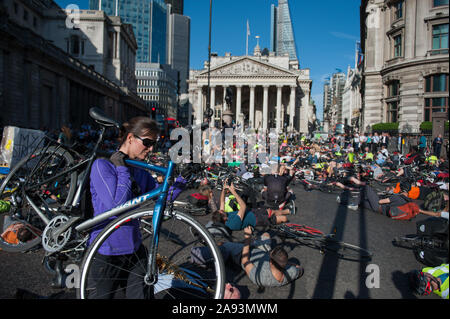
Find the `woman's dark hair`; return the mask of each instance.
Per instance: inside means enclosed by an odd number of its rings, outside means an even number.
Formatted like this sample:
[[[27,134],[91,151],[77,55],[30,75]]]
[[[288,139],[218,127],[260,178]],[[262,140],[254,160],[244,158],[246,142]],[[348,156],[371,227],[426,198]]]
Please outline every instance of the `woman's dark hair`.
[[[287,264],[288,260],[288,254],[285,249],[281,246],[275,246],[270,253],[270,259],[274,265],[278,270],[283,271],[285,268]]]
[[[131,118],[128,122],[123,123],[120,129],[119,136],[119,142],[121,146],[125,142],[127,137],[129,133],[139,136],[148,135],[159,135],[159,128],[157,122],[153,120],[148,117],[141,116]]]

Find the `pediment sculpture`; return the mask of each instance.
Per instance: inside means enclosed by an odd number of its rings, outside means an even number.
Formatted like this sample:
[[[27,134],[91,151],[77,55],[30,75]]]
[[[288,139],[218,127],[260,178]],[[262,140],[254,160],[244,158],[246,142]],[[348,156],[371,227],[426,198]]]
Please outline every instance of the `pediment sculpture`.
[[[211,71],[211,75],[216,76],[225,75],[229,76],[238,75],[250,76],[255,75],[292,75],[291,73],[280,70],[267,65],[248,60],[244,60],[239,62],[228,65],[221,67],[220,66],[216,69]]]

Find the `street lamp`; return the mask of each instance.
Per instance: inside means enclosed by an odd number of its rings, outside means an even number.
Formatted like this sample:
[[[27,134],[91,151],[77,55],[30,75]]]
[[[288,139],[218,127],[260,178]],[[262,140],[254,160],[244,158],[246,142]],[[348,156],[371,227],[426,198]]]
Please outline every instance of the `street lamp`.
[[[213,115],[213,111],[211,110],[210,99],[210,74],[211,54],[211,35],[212,15],[212,0],[210,0],[209,24],[209,34],[208,55],[208,73],[207,99],[206,104],[207,108],[204,114],[204,115],[208,120],[209,123]]]

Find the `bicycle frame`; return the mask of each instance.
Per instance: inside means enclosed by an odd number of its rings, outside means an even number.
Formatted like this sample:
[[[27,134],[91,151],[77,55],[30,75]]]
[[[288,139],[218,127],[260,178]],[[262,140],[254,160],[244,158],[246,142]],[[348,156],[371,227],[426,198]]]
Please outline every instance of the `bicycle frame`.
[[[82,193],[86,184],[87,178],[92,164],[96,157],[96,153],[100,144],[103,139],[103,136],[106,129],[105,127],[102,127],[100,131],[100,135],[95,145],[91,155],[86,159],[83,160],[79,163],[70,168],[51,177],[37,184],[33,184],[32,188],[42,185],[46,184],[55,180],[61,176],[65,175],[77,170],[86,165],[86,169],[84,170],[84,174],[78,186],[77,185],[77,190],[71,204],[68,208],[68,210],[71,210],[79,204]],[[25,187],[25,198],[34,210],[47,226],[48,222],[49,224],[49,219],[45,215],[26,193],[27,189]],[[29,176],[32,176],[36,169],[40,164],[40,160],[35,166]]]

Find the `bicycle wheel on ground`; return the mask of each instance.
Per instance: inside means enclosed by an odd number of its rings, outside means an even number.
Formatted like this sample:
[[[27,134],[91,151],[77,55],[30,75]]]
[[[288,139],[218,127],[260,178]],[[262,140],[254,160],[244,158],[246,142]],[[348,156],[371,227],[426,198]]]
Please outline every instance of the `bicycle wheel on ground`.
[[[49,215],[60,207],[70,204],[74,196],[78,174],[74,171],[61,176],[46,183],[41,183],[64,171],[73,164],[74,160],[70,153],[59,147],[51,146],[47,148],[38,150],[22,159],[9,173],[0,185],[0,200],[10,201],[11,207],[9,211],[0,213],[0,232],[6,236],[0,236],[0,247],[6,251],[19,252],[27,250],[40,243],[40,236],[46,225],[24,198],[27,196],[32,199],[35,204]],[[26,227],[23,231],[24,237],[16,241],[10,241],[4,232],[14,224],[18,227]]]
[[[153,289],[155,298],[160,299],[222,298],[225,284],[225,269],[220,251],[214,240],[206,229],[191,217],[181,212],[165,213],[164,220],[161,225],[157,255],[158,282],[152,286],[146,284],[144,280],[147,267],[148,248],[153,236],[152,220],[153,212],[148,210],[141,210],[128,213],[112,221],[97,237],[89,247],[82,262],[80,286],[77,290],[77,296],[82,299],[101,298],[127,298],[134,296],[145,297],[148,290]],[[101,254],[101,248],[107,240],[113,240],[119,230],[128,225],[139,225],[142,242],[141,249],[125,257],[126,263],[111,262],[108,258]],[[194,248],[206,249],[212,257],[207,263],[198,263],[191,253]],[[120,273],[121,280],[119,286],[109,285],[110,281],[105,273],[97,270],[108,268],[107,273]]]
[[[332,238],[326,237],[321,240],[321,251],[325,253],[331,253],[335,255],[341,259],[353,261],[370,261],[373,255],[371,252],[365,249],[358,246],[339,241]]]

